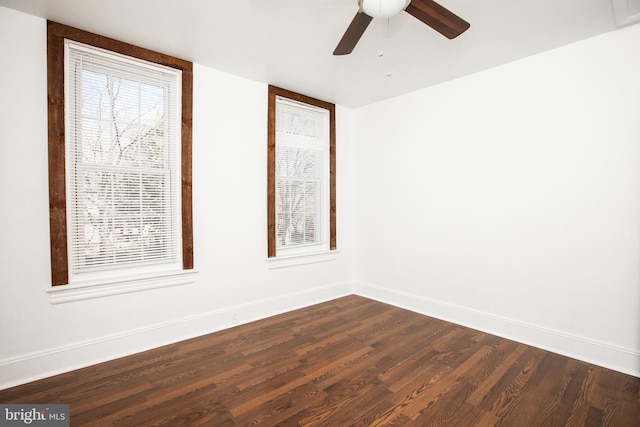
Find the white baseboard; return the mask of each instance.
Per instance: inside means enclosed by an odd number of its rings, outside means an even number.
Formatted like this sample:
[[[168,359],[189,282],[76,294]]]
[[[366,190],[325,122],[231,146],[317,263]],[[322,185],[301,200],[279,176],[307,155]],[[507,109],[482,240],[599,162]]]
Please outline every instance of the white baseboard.
[[[511,319],[415,295],[364,283],[357,283],[354,292],[358,295],[436,318],[444,320],[549,351],[634,376],[640,377],[640,351],[624,348],[595,340],[541,327]]]
[[[353,287],[351,283],[342,283],[280,296],[216,310],[120,333],[22,355],[0,361],[0,390],[110,360],[169,344],[236,326],[344,296],[353,294]]]
[[[340,283],[221,309],[90,340],[0,360],[0,390],[165,345],[261,319],[355,293],[361,296],[482,331],[635,376],[640,378],[640,352],[529,324],[395,290],[362,283]]]

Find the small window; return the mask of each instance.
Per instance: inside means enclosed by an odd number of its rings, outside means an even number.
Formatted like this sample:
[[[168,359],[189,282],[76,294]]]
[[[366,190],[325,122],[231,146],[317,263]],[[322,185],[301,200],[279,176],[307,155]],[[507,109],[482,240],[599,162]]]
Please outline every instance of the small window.
[[[120,288],[124,277],[139,279],[193,268],[191,211],[191,96],[192,67],[191,63],[55,23],[49,21],[49,145],[52,269],[53,285],[105,284],[117,277]]]
[[[321,253],[336,249],[335,220],[335,105],[298,94],[270,86],[269,91],[269,171],[269,258]]]

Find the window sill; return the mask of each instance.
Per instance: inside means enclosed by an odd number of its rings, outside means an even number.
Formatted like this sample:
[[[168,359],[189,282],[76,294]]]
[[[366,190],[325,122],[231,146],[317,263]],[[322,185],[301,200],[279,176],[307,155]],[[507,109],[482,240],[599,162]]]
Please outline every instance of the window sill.
[[[99,282],[56,286],[46,290],[50,295],[50,304],[57,304],[103,297],[160,288],[187,284],[195,282],[196,270],[183,270],[176,272],[168,272],[151,276],[147,275],[138,277],[128,277]]]
[[[326,251],[291,255],[279,256],[272,258],[267,258],[267,264],[269,269],[275,269],[322,262],[336,260],[338,252],[337,250]]]

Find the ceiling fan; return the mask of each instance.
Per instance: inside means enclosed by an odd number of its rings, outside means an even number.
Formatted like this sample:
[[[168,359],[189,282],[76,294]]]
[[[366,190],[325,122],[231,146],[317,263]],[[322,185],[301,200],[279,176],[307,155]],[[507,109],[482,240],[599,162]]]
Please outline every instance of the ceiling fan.
[[[346,55],[351,53],[374,17],[386,19],[399,13],[403,10],[450,39],[457,37],[469,28],[470,24],[434,1],[430,0],[358,0],[359,9],[333,53],[333,55]]]

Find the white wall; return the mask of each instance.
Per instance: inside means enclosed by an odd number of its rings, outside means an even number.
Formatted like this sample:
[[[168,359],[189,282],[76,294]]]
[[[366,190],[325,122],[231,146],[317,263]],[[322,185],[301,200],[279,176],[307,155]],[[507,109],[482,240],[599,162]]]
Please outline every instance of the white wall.
[[[639,289],[640,149],[640,26],[631,27],[449,83],[353,111],[338,107],[338,261],[268,271],[266,264],[266,86],[200,66],[194,69],[194,227],[197,282],[189,285],[56,305],[50,304],[46,290],[50,285],[47,170],[46,21],[0,7],[0,214],[0,388],[230,326],[235,312],[243,322],[351,293],[356,278],[358,293],[640,376],[640,293]],[[218,201],[233,198],[233,204]]]
[[[355,190],[356,204],[356,276],[361,282],[358,293],[640,376],[640,54],[640,26],[636,25],[501,67],[356,110],[355,115],[357,166]]]
[[[352,271],[350,223],[351,219],[351,111],[337,107],[338,165],[338,243],[340,252],[337,260],[316,264],[273,270],[266,268],[266,153],[267,86],[194,64],[193,177],[194,256],[198,276],[194,284],[56,305],[50,304],[46,289],[50,287],[47,149],[46,21],[0,6],[0,189],[0,323],[0,388],[230,326],[236,312],[241,323],[351,293]]]

